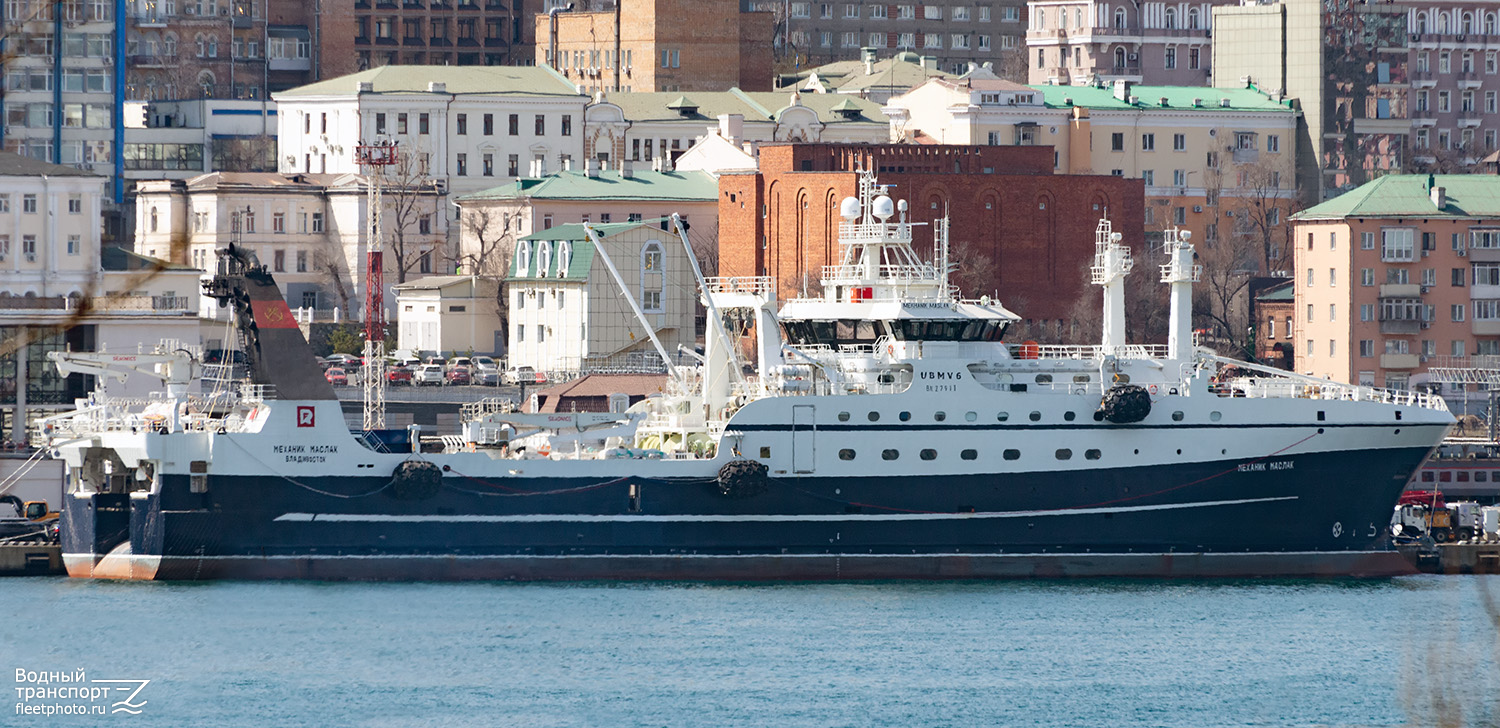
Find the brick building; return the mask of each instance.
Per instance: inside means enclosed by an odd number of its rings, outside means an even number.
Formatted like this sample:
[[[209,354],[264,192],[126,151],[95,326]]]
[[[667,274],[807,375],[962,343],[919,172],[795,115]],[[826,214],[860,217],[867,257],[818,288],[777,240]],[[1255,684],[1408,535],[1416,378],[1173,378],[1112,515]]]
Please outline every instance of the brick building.
[[[1044,146],[771,144],[761,147],[758,172],[726,172],[719,180],[720,276],[775,275],[781,297],[795,296],[817,284],[822,266],[837,263],[840,200],[856,194],[858,169],[874,169],[895,198],[909,202],[909,220],[924,224],[916,230],[915,243],[920,254],[932,256],[932,222],[946,214],[951,218],[952,260],[960,266],[959,280],[969,279],[964,295],[998,294],[1000,300],[1023,316],[1022,335],[1048,341],[1068,337],[1078,299],[1088,294],[1088,267],[1094,252],[1094,229],[1106,208],[1115,228],[1140,255],[1144,240],[1142,180],[1109,176],[1053,174],[1053,150]]]
[[[335,19],[353,16],[353,56],[357,70],[390,65],[527,65],[532,55],[532,25],[528,16],[537,9],[536,0],[402,0],[354,0],[347,14],[326,14]],[[333,0],[337,3],[348,3],[352,0]]]
[[[743,11],[741,0],[620,0],[618,7],[592,12],[560,12],[555,15],[537,14],[534,18],[535,60],[552,66],[586,92],[615,91],[719,91],[734,87],[750,91],[772,91],[772,63],[773,15],[769,12]],[[551,58],[555,22],[557,61]]]
[[[130,14],[126,32],[126,97],[131,100],[222,99],[265,99],[269,93],[305,84],[328,75],[342,75],[351,69],[349,28],[338,28],[339,17],[348,22],[349,15],[336,12],[338,0],[320,18],[310,4],[288,0],[192,0],[179,4],[137,0],[127,5]]]
[[[1020,0],[928,0],[924,2],[820,2],[793,0],[784,3],[756,0],[751,5],[773,9],[785,15],[786,23],[778,25],[777,45],[784,54],[807,61],[804,65],[819,65],[835,61],[859,59],[862,46],[882,51],[911,51],[932,57],[940,69],[957,74],[965,72],[970,64],[994,63],[999,68],[1012,59],[1019,61],[1026,45],[1025,32],[1026,1]]]

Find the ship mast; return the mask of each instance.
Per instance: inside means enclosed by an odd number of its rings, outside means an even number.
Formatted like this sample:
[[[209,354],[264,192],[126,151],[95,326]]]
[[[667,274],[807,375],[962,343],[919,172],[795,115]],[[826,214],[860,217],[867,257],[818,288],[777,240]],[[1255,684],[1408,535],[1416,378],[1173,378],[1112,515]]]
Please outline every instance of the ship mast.
[[[1103,314],[1101,348],[1105,354],[1118,352],[1126,343],[1124,285],[1125,277],[1133,269],[1133,261],[1130,249],[1121,243],[1122,235],[1112,231],[1112,226],[1107,217],[1100,220],[1096,229],[1096,250],[1093,263],[1090,269],[1092,284],[1103,287]]]
[[[1192,353],[1191,323],[1192,317],[1192,285],[1200,279],[1203,266],[1193,264],[1194,249],[1190,242],[1191,233],[1174,227],[1166,231],[1164,248],[1169,262],[1161,266],[1161,282],[1170,284],[1168,358],[1185,361]]]
[[[363,387],[363,429],[367,431],[385,429],[385,328],[383,294],[383,239],[381,217],[381,198],[380,181],[386,167],[397,162],[397,148],[395,142],[385,141],[371,145],[359,145],[356,149],[356,160],[366,171],[368,190],[368,248],[366,270],[366,280],[364,366],[361,376]]]

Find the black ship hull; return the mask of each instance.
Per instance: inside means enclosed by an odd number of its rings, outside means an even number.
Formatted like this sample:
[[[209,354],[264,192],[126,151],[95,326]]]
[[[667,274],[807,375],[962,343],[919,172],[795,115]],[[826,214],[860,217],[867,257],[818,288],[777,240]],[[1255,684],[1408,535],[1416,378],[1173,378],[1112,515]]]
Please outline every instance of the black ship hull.
[[[764,492],[745,498],[726,498],[711,481],[655,478],[489,480],[448,471],[436,496],[420,501],[401,500],[382,477],[277,478],[209,476],[205,492],[194,492],[184,476],[164,476],[156,493],[73,495],[63,515],[63,557],[72,576],[137,579],[518,580],[609,579],[764,580],[942,579],[1077,576],[1381,576],[1412,571],[1385,540],[1391,506],[1429,449],[1410,447],[1279,456],[1273,462],[1219,461],[1087,470],[925,477],[777,477]]]

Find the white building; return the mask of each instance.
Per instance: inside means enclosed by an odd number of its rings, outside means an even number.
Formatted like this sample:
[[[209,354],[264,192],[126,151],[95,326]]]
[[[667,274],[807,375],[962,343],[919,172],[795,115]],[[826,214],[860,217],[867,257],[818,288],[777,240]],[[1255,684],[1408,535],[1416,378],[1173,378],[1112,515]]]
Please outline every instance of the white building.
[[[101,216],[107,177],[0,152],[0,436],[17,443],[28,440],[27,427],[35,418],[72,406],[74,398],[86,395],[90,385],[81,376],[60,377],[45,357],[47,352],[71,349],[76,351],[131,350],[169,338],[195,347],[198,342],[198,271],[143,260],[125,250],[101,247]],[[110,383],[108,392],[120,396],[144,395],[160,383],[134,375],[124,383]]]
[[[504,355],[506,336],[497,300],[499,280],[469,276],[429,276],[395,286],[397,308],[399,312],[398,348],[413,351],[433,351],[450,355],[468,355],[474,353]]]
[[[637,353],[655,353],[648,336],[581,224],[561,225],[518,240],[506,289],[509,305],[509,365],[530,366],[540,371],[571,371],[606,365]],[[606,253],[668,353],[674,357],[679,345],[690,346],[697,340],[694,324],[696,290],[689,262],[677,236],[663,231],[660,219],[639,222],[595,225]]]
[[[217,250],[236,238],[270,268],[292,309],[316,309],[319,321],[332,319],[337,308],[342,319],[361,320],[366,292],[365,285],[369,247],[367,221],[367,186],[362,176],[350,174],[291,174],[218,172],[184,180],[143,182],[138,186],[135,250],[142,254],[211,271]],[[453,270],[446,242],[449,220],[440,210],[444,196],[430,185],[402,190],[387,188],[382,196],[385,298],[388,319],[395,301],[393,286],[404,279]]]
[[[187,99],[172,101],[127,101],[124,116],[124,174],[128,180],[184,179],[213,171],[273,171],[276,167],[276,105],[268,100]]]
[[[395,176],[431,179],[457,193],[474,192],[523,175],[537,175],[561,169],[583,156],[583,116],[587,97],[578,93],[575,86],[547,67],[487,66],[386,66],[273,94],[278,104],[278,169],[284,173],[361,173],[355,154],[359,145],[386,138],[398,142],[403,161]]]
[[[646,165],[661,160],[671,161],[715,130],[736,145],[753,147],[759,143],[796,141],[854,143],[887,143],[890,124],[877,101],[841,94],[781,92],[746,92],[734,87],[728,91],[680,93],[632,92],[601,95],[585,111],[584,155],[616,170],[624,160]]]

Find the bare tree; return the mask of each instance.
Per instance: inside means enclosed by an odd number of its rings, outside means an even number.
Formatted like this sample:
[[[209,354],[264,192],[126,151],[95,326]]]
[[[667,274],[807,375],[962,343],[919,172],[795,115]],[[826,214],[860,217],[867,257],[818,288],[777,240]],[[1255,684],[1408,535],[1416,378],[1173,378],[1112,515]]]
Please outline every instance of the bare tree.
[[[979,245],[969,240],[964,240],[953,244],[949,252],[950,283],[958,287],[963,296],[995,295],[999,278],[999,271],[994,258]]]
[[[1292,228],[1288,219],[1297,206],[1296,194],[1281,183],[1291,181],[1291,170],[1273,160],[1267,155],[1262,155],[1257,160],[1235,165],[1236,183],[1229,196],[1217,199],[1219,209],[1233,215],[1232,233],[1237,236],[1249,236],[1258,250],[1259,272],[1268,275],[1275,271],[1288,269]],[[1288,172],[1284,181],[1282,171]]]
[[[507,278],[516,242],[516,228],[511,215],[482,205],[464,207],[461,214],[461,238],[457,261],[458,265],[478,276],[497,280],[495,304],[501,330],[509,331],[508,306],[509,300]]]
[[[1148,252],[1136,256],[1135,266],[1125,279],[1126,332],[1129,343],[1162,343],[1167,340],[1169,313],[1167,302],[1168,287],[1158,281],[1156,261],[1146,259],[1152,246],[1148,245]],[[1102,290],[1092,286],[1075,302],[1072,312],[1073,328],[1062,337],[1062,343],[1083,344],[1096,344],[1101,340],[1103,315]],[[1078,276],[1088,276],[1091,261],[1086,261],[1079,267]],[[1148,234],[1148,239],[1160,240],[1161,236]]]
[[[1029,67],[1024,47],[1001,51],[998,61],[993,63],[992,70],[999,78],[1017,83],[1024,84],[1029,83]]]
[[[276,172],[276,140],[265,134],[251,138],[213,139],[211,147],[213,170],[227,172]]]
[[[387,231],[386,252],[387,265],[395,269],[398,284],[406,282],[409,273],[418,268],[423,258],[433,252],[431,227],[426,231],[421,230],[424,219],[429,226],[434,223],[437,192],[426,176],[427,171],[412,154],[403,150],[398,153],[396,164],[378,167],[381,183],[383,221]]]
[[[1249,234],[1231,234],[1214,241],[1197,245],[1197,260],[1204,267],[1201,282],[1194,287],[1194,303],[1195,325],[1208,331],[1213,343],[1229,350],[1220,352],[1233,357],[1249,360],[1254,357],[1254,342],[1250,332],[1249,286],[1260,262],[1261,251],[1257,240]]]

